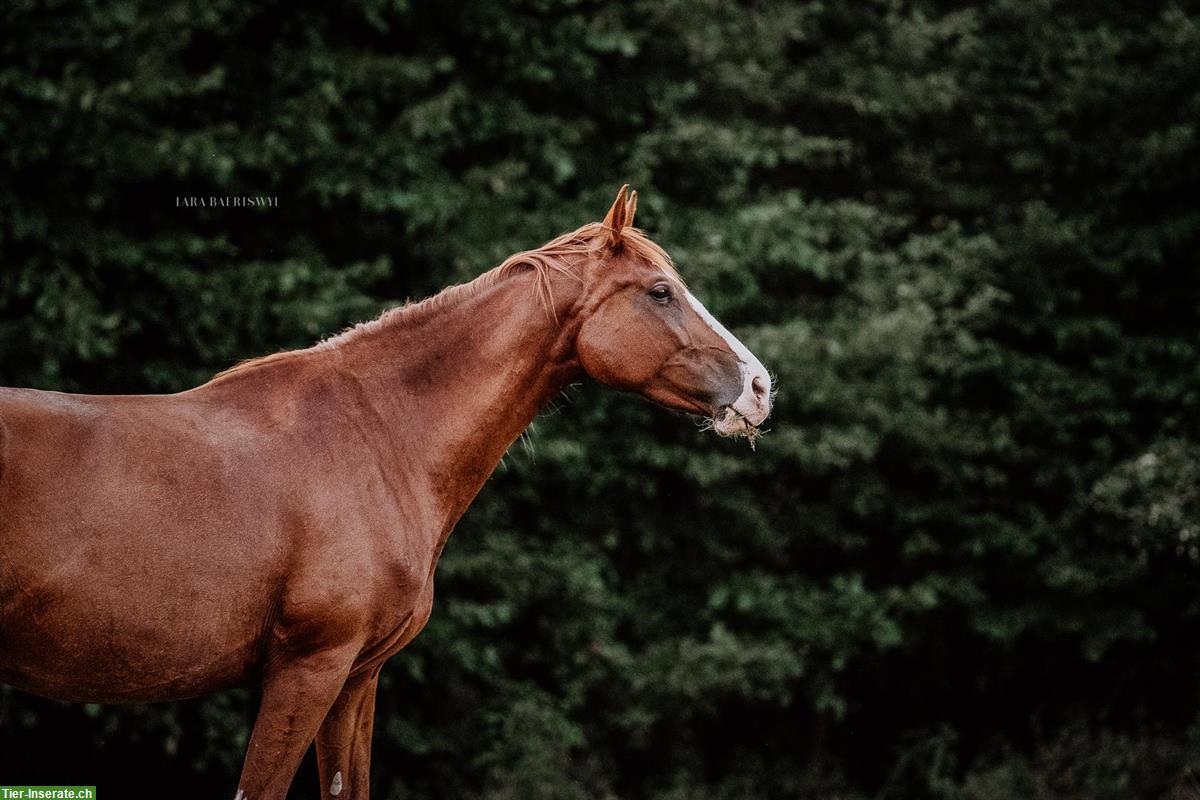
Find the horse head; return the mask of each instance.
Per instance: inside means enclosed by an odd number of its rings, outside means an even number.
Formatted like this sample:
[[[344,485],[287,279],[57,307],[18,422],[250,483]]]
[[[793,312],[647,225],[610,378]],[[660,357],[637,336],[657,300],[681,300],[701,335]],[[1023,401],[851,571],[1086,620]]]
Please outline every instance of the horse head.
[[[583,285],[576,353],[583,370],[592,378],[616,389],[635,392],[663,407],[708,418],[717,434],[748,437],[752,442],[772,409],[772,378],[759,360],[704,307],[685,285],[666,253],[632,225],[638,197],[623,186],[603,222],[593,254],[579,270]]]

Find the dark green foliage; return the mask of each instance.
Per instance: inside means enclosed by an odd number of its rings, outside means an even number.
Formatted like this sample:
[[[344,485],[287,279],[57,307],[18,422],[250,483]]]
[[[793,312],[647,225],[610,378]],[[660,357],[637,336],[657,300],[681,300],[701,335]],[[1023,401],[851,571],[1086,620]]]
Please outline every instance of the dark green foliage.
[[[588,386],[575,391],[510,454],[448,545],[429,629],[384,671],[375,749],[377,793],[391,797],[580,798],[1140,798],[1200,796],[1200,269],[1200,17],[1185,5],[1003,1],[972,8],[952,3],[507,2],[419,3],[385,0],[319,10],[276,3],[14,2],[0,12],[0,383],[89,391],[172,391],[193,385],[239,358],[305,344],[391,304],[463,279],[600,214],[622,181],[640,190],[639,222],[670,250],[698,294],[779,374],[779,408],[756,454],[635,401]],[[131,764],[200,797],[232,790],[254,707],[249,693],[136,709],[60,706],[4,690],[0,780],[127,786]],[[177,195],[277,194],[278,209],[178,209]]]

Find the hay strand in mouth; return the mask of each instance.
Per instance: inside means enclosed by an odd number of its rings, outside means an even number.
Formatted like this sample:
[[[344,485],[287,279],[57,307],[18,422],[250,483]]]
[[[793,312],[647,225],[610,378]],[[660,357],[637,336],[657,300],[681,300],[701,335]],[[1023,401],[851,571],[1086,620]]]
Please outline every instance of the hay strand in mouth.
[[[724,438],[746,438],[752,451],[756,451],[756,440],[766,432],[758,427],[751,424],[742,416],[731,408],[725,408],[720,414],[701,420],[701,430],[711,430]]]
[[[763,432],[760,428],[753,426],[747,425],[744,435],[747,440],[752,452],[756,451],[756,441]]]

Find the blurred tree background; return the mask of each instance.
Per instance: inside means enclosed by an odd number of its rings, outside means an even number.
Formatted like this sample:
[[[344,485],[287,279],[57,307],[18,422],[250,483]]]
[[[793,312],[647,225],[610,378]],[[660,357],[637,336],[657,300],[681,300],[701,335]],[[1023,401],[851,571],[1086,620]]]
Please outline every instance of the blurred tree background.
[[[669,250],[698,295],[779,375],[778,411],[756,454],[637,401],[585,385],[534,424],[528,448],[516,447],[450,540],[430,627],[383,671],[374,754],[374,791],[389,798],[628,798],[650,800],[765,798],[1200,798],[1200,14],[1188,4],[1002,0],[977,6],[952,1],[480,0],[440,3],[298,4],[233,0],[9,0],[0,6],[0,384],[102,393],[179,391],[242,358],[306,344],[400,301],[428,294],[601,215],[623,181],[640,190],[639,223]],[[128,707],[70,706],[1,690],[0,781],[97,783],[104,795],[232,796],[256,701],[251,689],[183,703]],[[278,195],[277,209],[179,208],[176,196]],[[292,796],[316,797],[312,762],[306,763]]]

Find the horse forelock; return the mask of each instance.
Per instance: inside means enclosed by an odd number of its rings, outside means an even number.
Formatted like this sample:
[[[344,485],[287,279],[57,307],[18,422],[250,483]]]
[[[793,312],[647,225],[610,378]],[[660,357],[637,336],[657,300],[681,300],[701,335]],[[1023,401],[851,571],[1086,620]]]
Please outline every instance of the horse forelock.
[[[589,259],[601,257],[605,248],[611,245],[612,230],[602,223],[589,223],[572,232],[563,234],[537,248],[513,254],[498,265],[469,282],[449,287],[428,298],[389,309],[373,320],[358,323],[305,349],[286,351],[245,360],[217,374],[213,380],[316,351],[335,349],[361,336],[382,328],[426,318],[454,301],[467,299],[513,275],[528,270],[535,272],[535,298],[557,323],[552,282],[555,273],[582,281],[581,268]],[[617,245],[636,258],[660,269],[673,279],[685,285],[669,255],[639,229],[629,226],[619,232]]]

